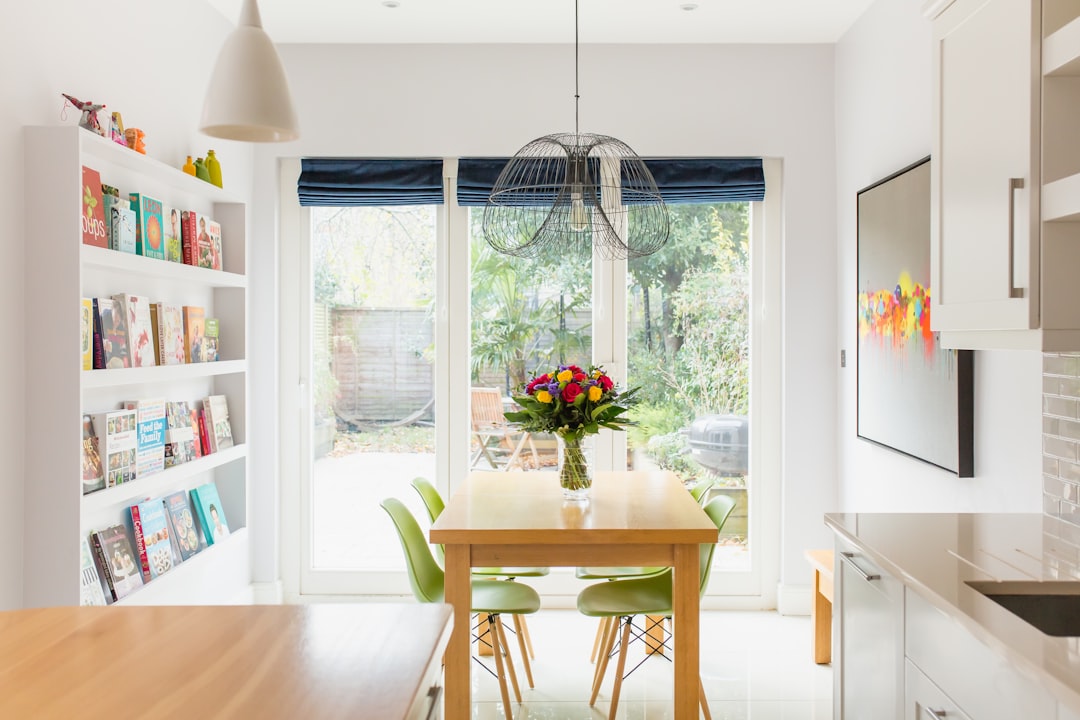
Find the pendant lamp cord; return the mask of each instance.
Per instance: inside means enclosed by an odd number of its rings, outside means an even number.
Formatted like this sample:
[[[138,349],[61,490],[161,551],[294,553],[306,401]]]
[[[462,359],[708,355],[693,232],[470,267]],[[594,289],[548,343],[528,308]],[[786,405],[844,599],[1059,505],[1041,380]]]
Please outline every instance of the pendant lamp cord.
[[[578,0],[575,0],[575,61],[575,131],[575,135],[579,135],[579,68],[579,42],[578,31],[579,19]]]

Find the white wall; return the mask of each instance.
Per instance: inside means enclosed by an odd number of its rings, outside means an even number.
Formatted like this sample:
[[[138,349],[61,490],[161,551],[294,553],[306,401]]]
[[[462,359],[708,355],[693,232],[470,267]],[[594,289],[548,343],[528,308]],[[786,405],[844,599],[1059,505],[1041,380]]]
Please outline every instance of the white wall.
[[[784,159],[784,302],[783,413],[782,582],[806,585],[809,580],[802,549],[828,543],[821,514],[836,507],[835,413],[836,381],[835,244],[833,46],[586,46],[581,48],[581,131],[617,136],[644,156],[772,156]],[[298,108],[303,136],[297,143],[259,148],[256,153],[257,199],[269,201],[278,156],[418,156],[509,155],[533,137],[574,128],[572,46],[423,46],[293,45],[280,48]],[[273,217],[259,217],[256,236],[273,234]]]
[[[48,288],[23,288],[23,267],[22,126],[76,124],[80,113],[68,107],[66,121],[61,121],[62,92],[107,105],[107,111],[120,110],[125,123],[145,130],[149,156],[179,167],[188,153],[200,155],[213,146],[223,164],[226,186],[242,195],[251,191],[251,149],[243,145],[209,139],[195,130],[209,73],[221,42],[232,25],[204,2],[149,2],[117,0],[106,5],[70,0],[9,3],[4,7],[5,33],[0,48],[2,101],[0,118],[0,217],[4,218],[5,231],[0,235],[0,303],[5,309],[5,343],[0,344],[0,398],[4,399],[0,427],[0,452],[5,470],[0,479],[0,581],[0,611],[22,605],[22,552],[24,537],[30,543],[48,528],[24,528],[22,519],[24,434],[20,420],[28,402],[34,402],[34,388],[26,388],[20,338],[24,335],[24,291],[48,292]],[[33,342],[33,332],[48,332],[47,318],[27,335],[25,342]],[[77,493],[77,478],[72,478],[72,491]]]
[[[856,372],[854,361],[857,342],[856,311],[856,192],[931,153],[931,25],[914,0],[877,0],[836,45],[837,196],[839,292],[837,303],[840,348],[846,349],[849,362],[846,368],[835,371],[839,382],[838,432],[840,475],[840,509],[850,512],[897,511],[941,511],[946,512],[1041,511],[1041,354],[1034,352],[1004,351],[975,353],[975,477],[967,480],[856,438]]]

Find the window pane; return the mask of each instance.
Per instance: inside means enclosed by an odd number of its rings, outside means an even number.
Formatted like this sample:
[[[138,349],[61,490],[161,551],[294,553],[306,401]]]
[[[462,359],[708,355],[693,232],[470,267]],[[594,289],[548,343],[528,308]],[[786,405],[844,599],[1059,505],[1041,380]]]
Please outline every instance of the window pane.
[[[435,296],[436,217],[435,206],[312,208],[313,338],[312,402],[314,423],[311,528],[313,570],[400,569],[401,553],[396,534],[378,503],[391,495],[404,501],[422,522],[427,517],[417,495],[408,485],[416,475],[435,480],[433,301]]]
[[[630,464],[635,469],[658,467],[676,472],[688,486],[708,477],[718,482],[711,494],[724,493],[736,496],[737,504],[722,533],[716,567],[725,570],[748,570],[747,525],[749,377],[749,254],[747,202],[669,206],[672,233],[665,247],[652,255],[628,261],[628,386],[641,386],[643,401],[633,412],[640,425],[629,432]]]

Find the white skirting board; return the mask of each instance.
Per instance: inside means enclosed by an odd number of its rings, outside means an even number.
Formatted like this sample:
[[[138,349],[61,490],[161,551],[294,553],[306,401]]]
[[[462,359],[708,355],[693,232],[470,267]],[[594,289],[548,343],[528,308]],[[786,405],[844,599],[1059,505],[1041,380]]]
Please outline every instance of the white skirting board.
[[[811,614],[812,587],[807,585],[788,585],[780,583],[777,587],[777,612],[782,615],[802,615],[807,616]]]

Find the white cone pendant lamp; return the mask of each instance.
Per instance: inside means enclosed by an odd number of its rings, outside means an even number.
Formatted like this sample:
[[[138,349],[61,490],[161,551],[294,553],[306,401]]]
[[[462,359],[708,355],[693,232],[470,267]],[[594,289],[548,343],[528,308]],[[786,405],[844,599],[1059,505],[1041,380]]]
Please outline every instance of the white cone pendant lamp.
[[[262,27],[256,0],[243,0],[238,26],[226,39],[217,59],[206,95],[199,130],[212,137],[251,142],[281,142],[299,139],[299,128],[284,70],[272,41]]]

